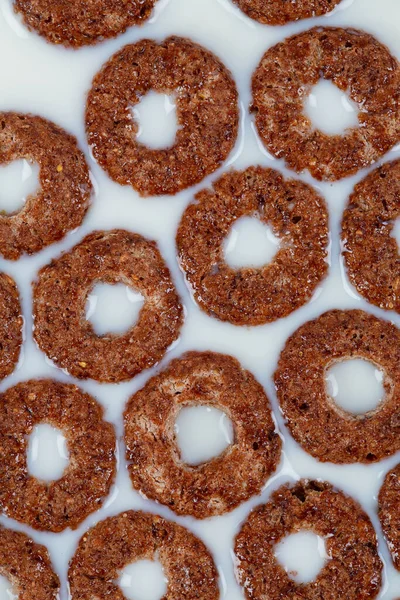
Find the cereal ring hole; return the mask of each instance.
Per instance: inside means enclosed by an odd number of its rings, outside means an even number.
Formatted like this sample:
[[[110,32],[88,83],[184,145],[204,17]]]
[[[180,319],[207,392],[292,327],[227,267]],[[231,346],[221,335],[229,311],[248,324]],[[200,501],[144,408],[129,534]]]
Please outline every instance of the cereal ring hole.
[[[175,432],[176,440],[180,453],[180,457],[183,462],[192,466],[197,466],[209,461],[218,456],[224,453],[234,440],[234,431],[232,422],[224,412],[216,408],[209,406],[187,406],[182,408],[179,412],[175,422]]]
[[[350,97],[347,92],[341,90],[333,83],[329,80],[321,79],[318,83],[312,87],[304,102],[304,110],[305,114],[311,121],[313,127],[329,135],[336,135],[343,134],[348,128],[355,128],[359,126],[359,119],[358,121],[359,110],[358,106]]]
[[[179,128],[178,123],[176,107],[176,94],[173,93],[167,94],[151,91],[141,97],[139,103],[132,107],[132,113],[137,125],[136,139],[144,145],[152,149],[162,149],[171,148],[175,142],[177,132]]]
[[[384,372],[374,363],[364,359],[348,359],[336,363],[328,367],[325,377],[327,389],[329,395],[339,407],[354,415],[362,415],[372,411],[376,410],[385,398],[384,377]]]
[[[225,261],[231,268],[238,269],[245,267],[261,267],[271,262],[280,248],[280,240],[274,233],[271,227],[262,221],[258,217],[250,216],[244,216],[235,221],[224,241],[223,251]]]
[[[161,564],[156,558],[153,560],[139,560],[125,567],[120,576],[118,584],[127,600],[161,600],[167,592],[168,581]]]
[[[12,584],[9,579],[4,576],[0,575],[0,600],[16,600],[18,599],[18,595]]]
[[[136,290],[121,283],[110,284],[108,283],[97,283],[92,289],[88,296],[86,306],[86,318],[91,324],[95,332],[99,336],[103,336],[107,334],[122,334],[130,330],[137,322],[144,303],[144,297]]]
[[[43,423],[36,426],[29,437],[27,456],[27,464],[29,474],[37,479],[47,482],[56,481],[62,478],[69,463],[69,452],[66,438],[61,430],[46,423]]]
[[[284,569],[290,578],[299,584],[306,584],[315,581],[321,571],[329,559],[324,538],[310,530],[302,530],[286,536],[276,545],[274,554],[278,562]]]
[[[40,169],[38,163],[25,159],[19,159],[6,164],[0,165],[0,215],[5,216],[15,215],[22,210],[28,197],[36,194],[40,188],[39,175]]]

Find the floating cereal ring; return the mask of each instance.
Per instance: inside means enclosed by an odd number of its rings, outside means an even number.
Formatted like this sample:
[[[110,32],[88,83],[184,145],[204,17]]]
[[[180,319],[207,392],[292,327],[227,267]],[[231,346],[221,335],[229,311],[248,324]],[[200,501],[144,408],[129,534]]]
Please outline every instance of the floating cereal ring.
[[[251,167],[242,172],[232,172],[225,174],[215,183],[212,190],[206,189],[196,195],[195,200],[184,212],[177,234],[177,244],[180,261],[197,302],[210,315],[237,325],[259,325],[286,316],[307,302],[327,272],[328,217],[325,202],[310,186],[295,180],[284,180],[277,171],[260,167]],[[247,267],[235,270],[226,264],[223,254],[223,242],[235,221],[244,215],[254,216],[272,227],[274,234],[281,239],[281,247],[272,262],[260,268]]]
[[[57,576],[54,572],[47,549],[43,546],[36,543],[26,535],[0,526],[0,574],[9,580],[19,600],[58,600],[60,584]]]
[[[22,333],[23,325],[23,318],[21,313],[21,309],[18,289],[12,278],[4,273],[0,273],[0,381],[11,374],[17,364],[23,339]]]
[[[91,378],[104,382],[117,382],[130,379],[144,369],[152,366],[163,357],[168,348],[178,337],[182,321],[182,307],[172,282],[169,271],[163,260],[155,243],[139,235],[122,230],[93,232],[70,251],[42,269],[34,289],[35,338],[40,348],[59,366],[78,378]],[[100,281],[110,284],[122,283],[132,287],[143,295],[145,302],[136,324],[126,333],[119,335],[108,334],[101,336],[96,335],[90,322],[86,320],[85,309],[87,298],[94,285]]]
[[[136,393],[129,402],[124,417],[128,467],[133,486],[145,496],[168,506],[177,513],[203,518],[222,514],[235,508],[241,503],[260,492],[268,477],[274,472],[280,459],[281,441],[275,429],[268,400],[261,386],[250,372],[243,370],[237,360],[229,356],[208,352],[190,352],[177,359],[173,360],[165,370],[148,381],[144,388]],[[176,439],[174,425],[181,408],[193,405],[213,406],[226,413],[234,425],[235,435],[233,444],[221,455],[197,466],[189,466],[182,461]]]
[[[131,563],[142,560],[159,560],[167,576],[168,584],[165,600],[175,599],[190,600],[197,598],[204,600],[218,600],[220,597],[217,571],[210,553],[205,546],[196,536],[180,525],[148,513],[129,511],[101,522],[84,534],[79,543],[77,551],[70,564],[69,573],[69,581],[72,600],[91,600],[95,598],[111,598],[115,600],[121,600],[125,598],[117,583],[122,570]]]
[[[33,380],[13,386],[0,396],[0,448],[2,459],[0,463],[0,508],[7,516],[27,524],[36,529],[57,532],[70,528],[75,529],[88,515],[97,510],[108,493],[114,478],[116,466],[115,454],[116,440],[112,425],[103,420],[103,410],[92,397],[73,385],[69,385],[50,380]],[[49,483],[38,480],[28,473],[27,462],[28,439],[34,428],[43,422],[63,431],[67,441],[70,461],[62,477]]]
[[[333,10],[342,0],[296,0],[296,2],[287,2],[287,0],[233,0],[245,14],[251,18],[264,24],[273,25],[283,25],[289,22],[325,15]]]
[[[400,571],[400,464],[387,474],[379,495],[379,515],[384,533],[396,568]]]
[[[160,44],[150,40],[143,40],[125,47],[112,57],[95,77],[87,100],[86,123],[88,139],[96,159],[113,180],[123,185],[131,185],[144,196],[176,193],[199,182],[222,164],[234,146],[238,129],[238,95],[231,74],[217,57],[207,50],[188,40],[177,37],[170,37]],[[164,94],[174,94],[176,98],[178,129],[173,146],[165,149],[151,149],[136,140],[138,125],[132,115],[132,108],[151,90]]]
[[[382,564],[378,554],[376,534],[367,515],[353,499],[334,489],[327,483],[303,480],[291,486],[285,484],[273,493],[268,503],[257,508],[249,515],[236,539],[235,548],[237,577],[245,592],[247,598],[253,600],[296,600],[300,598],[317,598],[321,600],[331,600],[336,597],[348,600],[372,600],[380,592]],[[276,545],[287,536],[301,530],[309,530],[325,539],[328,560],[314,581],[299,584],[292,580],[275,556],[274,551]]]
[[[339,311],[333,310],[301,326],[288,340],[281,354],[275,376],[275,383],[280,404],[293,438],[308,452],[320,461],[338,463],[372,462],[381,460],[400,450],[400,331],[392,324],[360,310]],[[364,359],[373,363],[384,372],[383,384],[386,396],[375,410],[359,415],[354,415],[339,407],[327,392],[325,379],[326,371],[335,363],[354,358]]]
[[[21,13],[26,26],[35,31],[52,43],[75,47],[94,44],[105,39],[115,37],[124,32],[129,26],[140,25],[149,18],[157,0],[89,0],[33,0],[15,0],[14,7],[16,12]]]
[[[385,164],[372,172],[355,187],[344,215],[342,226],[342,239],[344,246],[344,256],[350,280],[360,294],[373,304],[385,309],[400,312],[400,263],[399,250],[395,239],[392,235],[394,222],[400,215],[400,160]]]
[[[397,60],[390,54],[388,49],[368,33],[352,29],[318,27],[291,37],[271,48],[266,52],[253,76],[252,85],[253,97],[252,110],[255,114],[256,125],[263,143],[276,157],[284,158],[289,166],[298,172],[308,169],[317,180],[336,180],[350,175],[371,164],[397,143],[400,137],[400,113],[399,109],[400,85],[400,70]],[[349,129],[342,135],[328,135],[314,128],[310,120],[304,113],[304,102],[311,89],[321,78],[330,80],[340,89],[348,92],[351,98],[359,107],[359,127]]]
[[[89,171],[83,154],[79,149],[75,138],[56,125],[40,117],[15,113],[0,113],[0,164],[7,164],[15,160],[24,159],[30,162],[36,162],[40,168],[39,180],[40,188],[36,194],[29,196],[23,208],[14,214],[8,215],[0,214],[0,252],[6,259],[15,260],[25,253],[32,254],[61,239],[69,232],[80,225],[89,207],[92,188],[89,176]]]

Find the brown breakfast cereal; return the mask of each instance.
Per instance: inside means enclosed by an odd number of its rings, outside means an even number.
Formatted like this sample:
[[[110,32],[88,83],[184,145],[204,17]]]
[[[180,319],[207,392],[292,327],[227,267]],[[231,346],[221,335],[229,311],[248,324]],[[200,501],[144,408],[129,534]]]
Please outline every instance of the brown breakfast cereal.
[[[320,461],[338,463],[369,463],[382,460],[400,450],[400,331],[395,325],[360,310],[332,310],[301,326],[288,340],[281,354],[275,374],[275,381],[279,402],[291,434],[302,447]],[[327,370],[337,362],[356,358],[364,359],[373,363],[383,371],[385,396],[376,409],[361,415],[354,415],[339,407],[327,392],[325,377]]]
[[[86,125],[88,140],[96,159],[114,181],[122,185],[132,185],[142,196],[169,194],[174,194],[197,183],[221,166],[234,146],[238,130],[238,95],[231,74],[217,57],[207,50],[189,40],[177,37],[170,37],[160,44],[147,39],[124,47],[109,60],[95,77],[87,100]],[[138,126],[132,114],[132,108],[151,90],[165,94],[176,94],[178,129],[173,147],[164,149],[150,149],[136,139]]]
[[[296,2],[284,0],[233,0],[245,14],[251,18],[264,24],[273,25],[284,25],[290,22],[324,15],[332,11],[342,0],[296,0]]]
[[[252,83],[253,100],[251,108],[261,140],[276,157],[285,159],[289,167],[298,172],[308,169],[317,180],[336,180],[348,176],[373,163],[400,140],[400,71],[398,62],[384,45],[367,33],[352,29],[317,27],[289,38],[267,50],[253,76]],[[341,135],[329,135],[315,128],[304,112],[304,102],[313,87],[321,78],[330,80],[340,89],[348,92],[351,98],[359,107],[359,127],[351,128]]]
[[[373,304],[387,310],[394,310],[400,314],[400,264],[399,249],[393,233],[394,222],[400,215],[400,159],[380,166],[355,186],[344,214],[342,225],[342,240],[344,248],[344,258],[350,280],[360,294]]]
[[[0,395],[0,503],[0,509],[9,517],[22,522],[38,530],[60,532],[67,528],[75,529],[90,514],[99,508],[110,490],[116,471],[116,440],[113,426],[103,420],[103,410],[92,397],[75,386],[51,380],[32,380],[16,385]],[[69,452],[69,463],[63,475],[59,480],[44,482],[30,475],[27,466],[27,454],[29,438],[35,427],[43,422],[61,430],[65,436]]]
[[[112,38],[122,33],[131,26],[143,24],[150,16],[157,0],[15,0],[14,5],[15,11],[21,14],[24,22],[30,29],[35,31],[52,43],[76,48],[87,45],[91,45],[108,38]]]
[[[386,475],[384,482],[379,495],[379,515],[382,526],[392,557],[395,566],[400,572],[400,463]]]
[[[142,560],[159,560],[163,568],[168,588],[162,600],[218,600],[220,596],[218,582],[218,574],[211,555],[202,541],[182,526],[149,513],[129,511],[101,522],[84,534],[79,543],[77,551],[70,564],[69,573],[69,581],[72,600],[88,600],[108,598],[115,600],[124,600],[125,596],[118,585],[118,579],[122,570],[131,563]]]
[[[380,590],[382,566],[378,551],[376,534],[368,516],[356,501],[324,482],[303,480],[291,485],[284,485],[274,492],[267,504],[260,506],[251,512],[236,538],[235,549],[237,579],[244,589],[247,600],[298,600],[305,598],[309,600],[371,600],[377,596]],[[274,553],[276,545],[287,536],[302,530],[308,530],[324,538],[328,557],[326,563],[314,581],[307,583],[296,583],[279,563]]]
[[[260,493],[266,481],[275,470],[280,460],[281,442],[273,421],[269,401],[262,387],[251,373],[242,369],[237,360],[230,356],[208,352],[190,352],[171,362],[166,369],[148,381],[144,388],[138,391],[129,401],[124,417],[128,467],[133,486],[145,496],[168,506],[177,513],[202,518],[219,515],[236,508],[239,504]],[[221,455],[197,466],[186,465],[181,459],[174,427],[177,416],[184,406],[212,406],[222,411],[231,419],[234,429],[234,441]]]
[[[313,188],[297,180],[285,180],[279,172],[261,167],[251,167],[241,172],[232,171],[223,175],[211,188],[200,191],[184,213],[177,234],[178,257],[187,279],[201,308],[210,315],[237,325],[260,325],[286,316],[310,300],[314,292],[327,273],[328,217],[325,202]],[[235,221],[244,216],[251,216],[270,226],[281,242],[281,246],[273,260],[268,264],[259,268],[249,267],[234,269],[225,262],[223,252],[223,243]]]
[[[18,600],[58,600],[60,584],[59,580],[53,569],[47,549],[43,546],[36,543],[26,535],[0,526],[0,574],[9,580],[13,587],[13,591],[17,594]]]
[[[103,382],[114,383],[132,378],[144,369],[151,367],[161,359],[169,347],[178,337],[183,317],[181,304],[171,279],[169,271],[155,243],[137,234],[122,230],[93,232],[71,250],[40,270],[38,279],[34,286],[34,309],[35,339],[41,349],[59,366],[78,378],[90,378]],[[110,284],[123,283],[141,293],[145,300],[136,324],[125,333],[121,334],[96,335],[90,322],[86,319],[85,310],[87,299],[94,285],[99,282]]]
[[[80,225],[89,207],[92,189],[88,168],[84,155],[79,148],[75,138],[53,123],[37,116],[2,111],[0,115],[0,164],[4,165],[20,159],[38,163],[40,170],[39,179],[40,187],[37,193],[28,197],[24,206],[14,214],[0,214],[0,253],[5,259],[16,260],[23,254],[33,254],[64,237],[67,233]]]
[[[13,279],[8,275],[4,273],[0,273],[0,380],[4,379],[14,371],[18,361],[23,340],[23,320],[18,289]]]

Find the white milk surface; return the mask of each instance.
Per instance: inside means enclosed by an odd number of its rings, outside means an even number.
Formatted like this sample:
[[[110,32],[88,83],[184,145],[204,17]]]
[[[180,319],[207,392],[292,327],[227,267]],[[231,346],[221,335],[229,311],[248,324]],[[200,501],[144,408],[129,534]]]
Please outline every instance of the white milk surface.
[[[240,600],[245,597],[234,578],[233,539],[252,507],[266,501],[273,490],[282,484],[303,477],[324,479],[356,498],[371,517],[379,537],[379,549],[385,564],[380,599],[393,600],[400,596],[400,574],[393,568],[377,517],[377,495],[385,475],[399,460],[399,454],[378,464],[342,466],[321,464],[305,453],[289,436],[278,407],[272,379],[278,358],[288,336],[306,321],[331,308],[361,308],[399,325],[399,316],[368,305],[350,285],[341,260],[339,233],[342,213],[354,184],[367,174],[368,169],[340,183],[318,183],[306,174],[298,178],[310,183],[326,198],[330,213],[330,273],[310,303],[283,320],[257,328],[238,328],[206,316],[194,303],[176,259],[175,232],[185,206],[192,200],[195,191],[209,185],[225,170],[259,164],[280,170],[287,176],[298,177],[288,171],[282,161],[273,159],[260,143],[247,110],[250,100],[250,77],[265,50],[287,36],[317,24],[356,27],[374,34],[400,59],[400,2],[396,0],[343,0],[332,15],[281,27],[262,26],[245,17],[229,0],[160,0],[153,18],[141,28],[133,28],[117,38],[94,47],[75,51],[53,46],[26,30],[12,12],[10,0],[0,0],[0,109],[36,113],[54,121],[76,135],[89,163],[95,187],[92,206],[82,226],[63,240],[33,257],[23,258],[16,263],[0,260],[0,269],[15,277],[21,292],[25,321],[25,339],[20,364],[14,374],[0,384],[1,391],[31,377],[51,377],[65,382],[74,380],[54,366],[36,347],[32,339],[31,286],[39,268],[75,245],[89,232],[98,229],[127,228],[157,241],[169,267],[186,309],[186,320],[179,340],[164,359],[162,364],[190,349],[216,351],[232,354],[261,381],[270,399],[284,443],[284,450],[279,470],[267,483],[260,497],[254,498],[230,514],[203,521],[177,517],[168,509],[144,499],[132,489],[126,468],[122,438],[122,412],[127,401],[160,367],[142,373],[130,382],[117,385],[101,385],[93,381],[77,382],[106,408],[106,418],[115,425],[118,437],[118,477],[101,510],[91,516],[74,532],[68,530],[58,535],[37,532],[1,516],[1,523],[26,533],[49,548],[54,567],[62,581],[61,600],[68,599],[67,568],[80,537],[88,528],[106,517],[128,509],[141,509],[158,513],[182,524],[199,536],[211,550],[219,570],[221,599]],[[130,187],[122,187],[111,181],[93,160],[85,139],[84,116],[85,99],[93,76],[110,56],[126,44],[147,37],[161,40],[171,34],[189,37],[215,52],[233,73],[240,94],[241,112],[240,134],[233,152],[223,167],[196,187],[172,197],[142,199]],[[330,131],[339,131],[354,121],[354,106],[341,94],[331,95],[325,84],[314,90],[306,108],[318,125]],[[167,119],[174,116],[173,100],[150,98],[135,116],[140,120],[142,140],[152,145],[169,146],[176,126]],[[278,554],[287,571],[314,577],[324,547],[306,534],[292,543],[288,538]],[[0,167],[0,202],[10,202],[2,210],[13,211],[36,186],[34,175],[28,177],[26,169],[16,166],[13,174]],[[114,318],[113,312],[119,312],[119,302],[104,289],[92,303],[91,320],[105,331],[129,325],[133,311],[124,309],[125,321]],[[264,231],[253,236],[242,223],[230,248],[234,262],[258,261],[257,252],[271,251],[271,246],[261,241]],[[224,429],[209,421],[210,415],[205,411],[195,413],[195,424],[204,430],[205,450],[219,452],[224,446]],[[340,377],[340,393],[345,395],[345,380],[357,382],[366,400],[347,410],[366,411],[371,400],[363,383],[365,365],[353,365],[353,376]],[[162,594],[162,580],[152,576],[146,564],[140,572],[148,599],[157,600]],[[126,597],[142,600],[139,589],[134,597],[129,581],[135,579],[129,571],[121,576]],[[194,427],[193,422],[180,423],[181,441],[190,456],[191,435],[182,435],[182,427]],[[13,597],[0,580],[0,600],[8,600]],[[383,156],[382,163],[400,156],[400,147]],[[53,451],[55,461],[64,461],[59,451]],[[54,440],[39,440],[39,445],[54,444]],[[151,108],[158,114],[151,119]],[[39,449],[34,464],[41,458]]]

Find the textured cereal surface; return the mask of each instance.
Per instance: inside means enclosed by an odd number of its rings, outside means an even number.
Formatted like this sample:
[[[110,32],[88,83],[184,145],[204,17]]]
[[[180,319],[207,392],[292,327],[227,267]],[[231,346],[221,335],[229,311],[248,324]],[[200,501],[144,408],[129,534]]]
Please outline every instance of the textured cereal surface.
[[[342,240],[344,247],[344,256],[350,280],[357,290],[368,302],[387,310],[394,310],[400,314],[400,258],[399,249],[393,233],[394,222],[400,215],[400,161],[396,160],[381,166],[356,185],[344,214],[342,225]]]
[[[103,410],[92,397],[75,386],[50,380],[33,380],[15,385],[0,396],[0,500],[0,509],[8,516],[40,530],[58,532],[68,528],[74,529],[91,513],[100,508],[112,485],[116,470],[115,448],[116,440],[113,426],[103,420]],[[29,437],[35,427],[42,423],[46,423],[62,431],[66,439],[69,453],[69,463],[60,479],[48,483],[39,480],[29,474],[27,464],[27,456]]]
[[[187,39],[170,37],[160,44],[146,39],[124,47],[109,60],[95,77],[88,97],[86,111],[86,127],[89,143],[96,159],[113,180],[123,185],[132,185],[142,196],[169,194],[174,194],[197,183],[221,166],[234,146],[238,130],[238,96],[232,76],[219,59],[207,50]],[[165,94],[175,94],[178,126],[175,141],[172,147],[163,149],[151,149],[136,140],[138,125],[132,115],[132,108],[151,90]]]
[[[348,176],[373,163],[397,143],[400,137],[400,71],[398,62],[384,45],[367,33],[353,29],[317,27],[288,38],[267,50],[253,76],[252,83],[253,102],[251,107],[259,134],[266,147],[278,158],[284,158],[291,169],[301,172],[307,169],[318,180],[337,180]],[[317,84],[320,78],[331,80],[339,89],[348,92],[350,97],[359,107],[359,127],[350,128],[342,135],[329,135],[315,128],[304,112],[304,102],[313,85]]]
[[[400,331],[395,325],[360,310],[332,310],[301,326],[288,340],[279,360],[277,369],[274,376],[279,402],[291,434],[302,447],[320,461],[338,463],[367,463],[382,460],[400,450]],[[326,371],[337,362],[355,358],[365,359],[375,364],[384,374],[383,384],[386,395],[375,410],[359,415],[354,415],[340,408],[328,394],[325,379]]]
[[[203,543],[184,527],[149,513],[129,511],[101,522],[84,534],[79,543],[77,551],[70,564],[69,579],[72,600],[87,600],[111,598],[115,600],[121,600],[125,598],[117,583],[121,571],[131,563],[141,560],[153,560],[157,558],[161,564],[168,582],[168,589],[162,600],[218,600],[220,596],[218,584],[218,574],[211,555]]]
[[[34,30],[53,44],[62,44],[66,46],[77,47],[94,44],[105,39],[115,37],[123,32],[129,27],[141,24],[150,17],[157,0],[15,0],[14,5],[15,11],[21,14],[24,22],[30,30]]]
[[[178,337],[182,321],[182,308],[167,267],[155,243],[133,233],[123,230],[93,232],[70,251],[43,268],[34,287],[34,299],[35,339],[41,349],[59,366],[78,378],[91,378],[99,381],[113,383],[130,379],[143,370],[152,366],[161,359],[168,348]],[[136,324],[125,333],[118,335],[114,334],[96,335],[91,324],[86,318],[86,299],[97,282],[109,284],[122,283],[141,293],[145,300]]]
[[[283,25],[290,22],[313,17],[324,15],[332,11],[342,0],[296,0],[296,2],[284,0],[232,0],[243,12],[251,18],[264,24],[273,25]]]
[[[136,393],[129,402],[124,416],[128,466],[130,476],[134,487],[147,497],[169,506],[175,513],[202,518],[223,514],[260,492],[267,479],[275,470],[280,460],[281,442],[272,419],[269,401],[263,389],[251,373],[242,369],[237,360],[230,356],[207,352],[190,352],[171,362],[166,369],[148,381],[144,388]],[[177,416],[182,408],[190,405],[211,406],[222,411],[231,419],[234,429],[234,442],[219,456],[198,466],[187,465],[181,460],[174,427]]]
[[[237,325],[260,325],[286,316],[310,300],[316,288],[322,281],[327,271],[328,217],[325,202],[310,186],[299,181],[283,179],[279,172],[261,167],[251,167],[241,172],[232,171],[225,174],[215,183],[213,188],[200,191],[184,213],[177,234],[177,244],[180,263],[193,290],[196,301],[210,315]],[[224,241],[235,221],[244,216],[255,217],[270,227],[281,243],[280,249],[270,263],[260,268],[249,267],[234,269],[224,261]]]
[[[13,279],[8,274],[0,273],[0,381],[12,373],[17,365],[23,340],[23,319],[18,289]]]
[[[334,489],[327,483],[303,480],[292,485],[284,485],[273,493],[268,503],[260,506],[251,512],[236,538],[235,547],[237,576],[244,589],[246,598],[253,600],[339,600],[370,600],[376,597],[380,591],[382,565],[378,552],[376,534],[368,517],[358,503],[343,493]],[[274,555],[275,546],[288,535],[302,530],[310,530],[325,539],[326,550],[329,557],[316,579],[309,583],[299,584],[292,580]]]
[[[379,495],[379,515],[382,527],[396,568],[400,571],[400,464],[386,475],[384,482]]]
[[[0,165],[5,165],[15,160],[24,159],[30,162],[35,162],[40,166],[39,181],[40,187],[36,193],[28,197],[23,207],[14,214],[0,214],[0,255],[9,260],[17,260],[24,254],[33,254],[64,237],[70,231],[80,226],[89,207],[92,190],[88,167],[84,155],[79,148],[75,138],[53,123],[38,116],[9,112],[0,112]]]
[[[0,575],[7,578],[13,586],[13,590],[18,594],[18,600],[58,600],[60,584],[57,576],[54,572],[47,549],[43,546],[36,543],[25,534],[6,529],[0,525]]]

